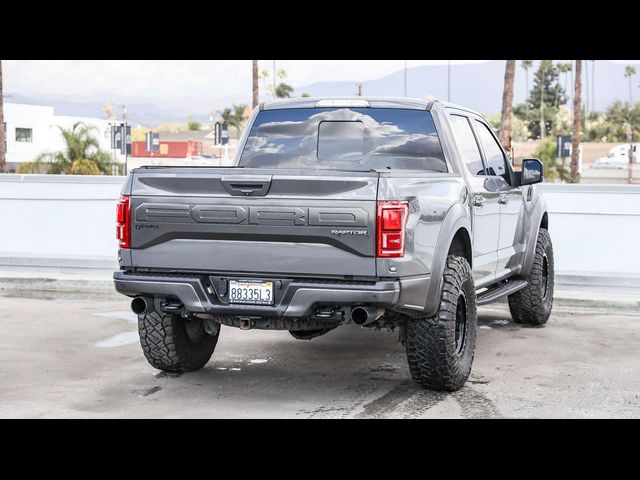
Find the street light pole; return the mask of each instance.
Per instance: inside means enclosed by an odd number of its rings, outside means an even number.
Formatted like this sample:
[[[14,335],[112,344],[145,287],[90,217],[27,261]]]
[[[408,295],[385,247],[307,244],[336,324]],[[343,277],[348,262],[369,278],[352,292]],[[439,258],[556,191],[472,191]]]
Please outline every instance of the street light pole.
[[[273,97],[275,100],[276,96],[276,60],[273,60]]]
[[[407,97],[407,60],[404,60],[404,97]]]
[[[448,72],[447,91],[447,101],[449,102],[451,101],[451,97],[450,93],[451,93],[450,89],[451,75],[451,60],[448,60]]]
[[[125,167],[124,171],[125,177],[128,173],[128,162],[127,139],[127,128],[126,115],[127,109],[126,105],[122,105],[123,111],[123,120],[124,124],[123,126],[122,141],[124,149],[125,155]]]

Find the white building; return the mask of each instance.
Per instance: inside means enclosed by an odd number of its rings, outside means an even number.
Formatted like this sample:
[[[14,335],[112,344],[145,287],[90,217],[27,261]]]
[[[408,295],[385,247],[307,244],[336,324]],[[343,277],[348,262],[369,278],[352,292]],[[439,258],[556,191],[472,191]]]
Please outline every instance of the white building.
[[[97,128],[95,135],[99,141],[101,149],[112,154],[110,135],[110,124],[106,119],[55,115],[53,107],[47,106],[4,102],[4,112],[6,139],[6,153],[7,169],[9,173],[15,173],[20,164],[33,161],[40,153],[57,151],[63,149],[65,145],[58,127],[70,128],[78,121]],[[124,163],[124,156],[118,152],[115,157],[115,162]]]

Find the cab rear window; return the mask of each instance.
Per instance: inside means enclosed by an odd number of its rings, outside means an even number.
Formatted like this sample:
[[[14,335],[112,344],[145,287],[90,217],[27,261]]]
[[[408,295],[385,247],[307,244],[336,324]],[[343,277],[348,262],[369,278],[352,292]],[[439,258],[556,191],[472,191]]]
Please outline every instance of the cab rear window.
[[[306,108],[298,109],[265,110],[259,113],[249,134],[238,164],[247,168],[297,168],[363,170],[373,169],[447,171],[442,148],[430,113],[420,110],[371,108]]]

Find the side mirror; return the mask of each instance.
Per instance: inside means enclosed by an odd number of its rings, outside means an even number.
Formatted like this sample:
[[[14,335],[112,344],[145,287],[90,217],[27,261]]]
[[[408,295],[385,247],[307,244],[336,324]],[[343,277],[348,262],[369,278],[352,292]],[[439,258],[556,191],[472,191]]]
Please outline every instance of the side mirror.
[[[543,171],[543,163],[538,159],[533,158],[529,159],[524,159],[522,162],[522,170],[520,173],[520,186],[529,185],[539,183],[544,180]]]

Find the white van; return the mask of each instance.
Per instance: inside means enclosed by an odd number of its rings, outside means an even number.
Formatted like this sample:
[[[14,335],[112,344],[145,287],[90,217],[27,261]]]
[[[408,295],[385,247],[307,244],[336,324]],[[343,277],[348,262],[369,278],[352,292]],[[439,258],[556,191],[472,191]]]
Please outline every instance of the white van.
[[[629,151],[631,146],[633,149],[635,161],[637,161],[638,144],[622,144],[614,147],[610,150],[606,157],[603,157],[597,160],[592,166],[592,168],[603,168],[624,169],[628,168],[629,162]]]

